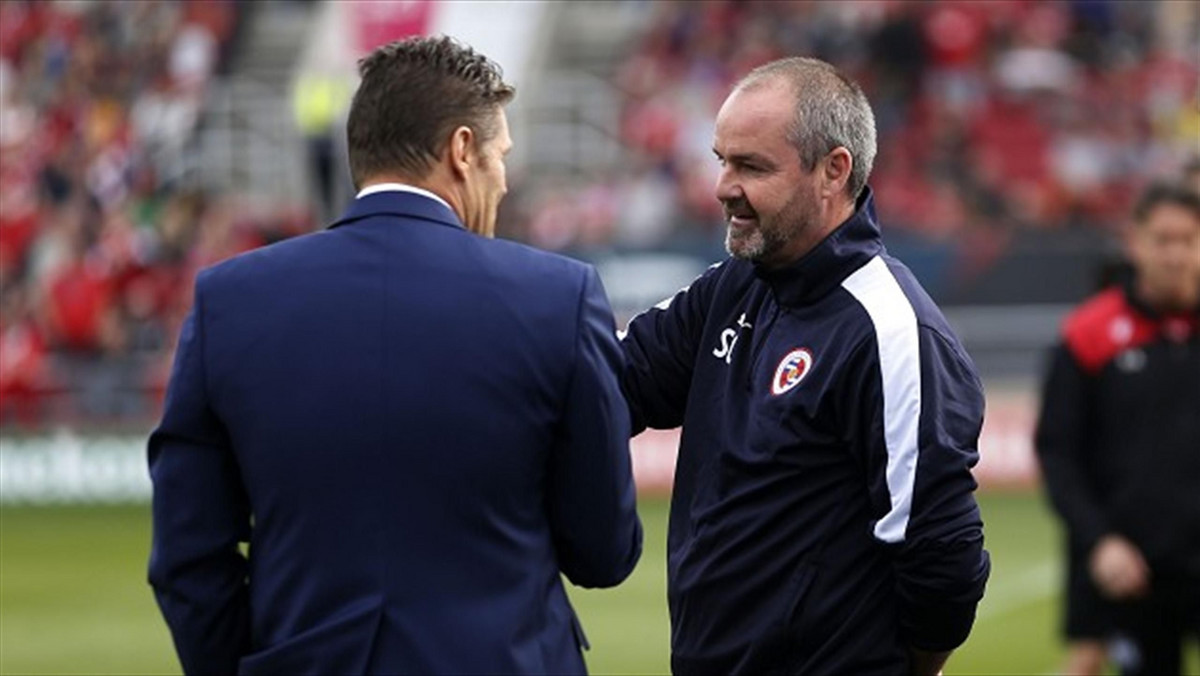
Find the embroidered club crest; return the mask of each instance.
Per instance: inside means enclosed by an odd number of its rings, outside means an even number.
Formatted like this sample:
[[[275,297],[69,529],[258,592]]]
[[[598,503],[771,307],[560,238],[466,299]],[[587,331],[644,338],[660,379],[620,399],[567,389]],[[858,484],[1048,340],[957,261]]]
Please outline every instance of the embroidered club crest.
[[[771,390],[773,395],[781,395],[795,387],[801,382],[811,369],[813,360],[811,353],[806,348],[799,348],[791,351],[782,359],[777,367],[773,377]]]

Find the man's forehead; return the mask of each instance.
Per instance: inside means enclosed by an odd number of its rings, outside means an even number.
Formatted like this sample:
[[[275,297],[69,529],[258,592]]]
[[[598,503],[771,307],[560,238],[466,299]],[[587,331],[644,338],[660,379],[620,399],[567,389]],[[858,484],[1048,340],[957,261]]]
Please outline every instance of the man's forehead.
[[[1140,228],[1144,230],[1176,230],[1190,234],[1200,231],[1200,217],[1192,210],[1178,204],[1168,203],[1162,203],[1153,208],[1146,216],[1143,226],[1149,225],[1151,228]]]
[[[762,83],[735,90],[726,100],[718,114],[715,127],[715,139],[717,143],[758,140],[774,142],[785,136],[794,114],[794,98],[786,86],[773,83]]]

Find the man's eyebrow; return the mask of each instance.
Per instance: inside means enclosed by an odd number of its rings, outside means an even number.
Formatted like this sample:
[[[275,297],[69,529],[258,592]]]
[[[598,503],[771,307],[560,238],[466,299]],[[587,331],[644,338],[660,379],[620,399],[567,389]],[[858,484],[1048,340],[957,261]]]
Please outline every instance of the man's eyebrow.
[[[740,164],[757,164],[767,166],[774,166],[773,162],[765,156],[755,153],[733,153],[728,156],[724,156],[714,148],[713,153],[719,158],[728,161]]]

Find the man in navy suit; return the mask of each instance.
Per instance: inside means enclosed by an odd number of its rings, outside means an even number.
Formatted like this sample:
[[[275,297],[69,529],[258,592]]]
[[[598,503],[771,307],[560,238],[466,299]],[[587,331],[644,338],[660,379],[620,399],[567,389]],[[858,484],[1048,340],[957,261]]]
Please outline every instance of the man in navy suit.
[[[383,46],[360,63],[362,78],[348,121],[350,165],[360,196],[332,228],[244,254],[199,274],[193,309],[182,330],[163,419],[149,440],[154,526],[149,576],[187,673],[583,673],[586,641],[563,589],[559,572],[581,587],[615,586],[632,571],[642,544],[628,455],[629,415],[616,378],[623,361],[607,299],[593,268],[490,236],[506,186],[503,156],[511,146],[503,107],[514,95],[494,63],[448,38],[415,38]]]

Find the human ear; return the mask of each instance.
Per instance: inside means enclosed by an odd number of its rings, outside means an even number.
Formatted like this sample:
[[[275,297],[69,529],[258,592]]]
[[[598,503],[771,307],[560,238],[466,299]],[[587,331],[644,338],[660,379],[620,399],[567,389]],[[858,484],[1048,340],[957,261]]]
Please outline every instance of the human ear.
[[[849,150],[842,146],[838,146],[825,157],[823,164],[823,193],[827,196],[832,196],[843,192],[849,180],[853,164],[853,158]]]
[[[466,126],[458,126],[452,133],[449,143],[449,158],[452,169],[456,177],[465,178],[474,159],[475,151],[475,138],[473,130]]]

